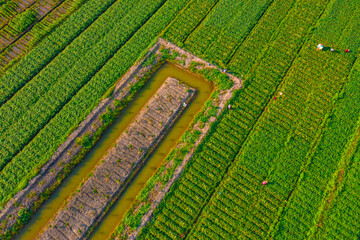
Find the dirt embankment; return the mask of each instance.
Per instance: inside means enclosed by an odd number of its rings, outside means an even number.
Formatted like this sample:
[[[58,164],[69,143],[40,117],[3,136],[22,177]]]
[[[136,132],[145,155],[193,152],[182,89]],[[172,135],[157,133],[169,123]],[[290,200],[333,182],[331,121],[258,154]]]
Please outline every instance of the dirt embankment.
[[[117,140],[115,146],[110,149],[97,166],[90,177],[86,181],[80,189],[56,215],[46,228],[39,239],[80,239],[86,236],[91,226],[100,221],[108,205],[116,199],[125,188],[128,181],[135,172],[142,167],[144,161],[148,155],[155,147],[159,142],[166,131],[179,115],[188,101],[194,96],[195,90],[187,87],[180,83],[175,79],[169,77],[125,131],[120,136]]]

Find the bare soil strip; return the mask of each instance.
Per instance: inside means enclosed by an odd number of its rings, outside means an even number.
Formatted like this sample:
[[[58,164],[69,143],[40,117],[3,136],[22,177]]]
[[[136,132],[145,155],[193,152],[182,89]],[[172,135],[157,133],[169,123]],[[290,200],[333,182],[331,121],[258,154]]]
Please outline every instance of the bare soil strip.
[[[57,214],[45,231],[38,239],[80,239],[86,235],[90,227],[100,220],[107,206],[118,197],[121,192],[126,188],[126,184],[136,171],[141,168],[142,164],[149,154],[160,141],[165,132],[180,114],[184,108],[183,104],[189,101],[195,93],[195,90],[187,87],[174,78],[168,78],[137,116],[127,129],[120,136],[117,140],[115,145],[107,154],[93,172],[92,176],[87,180],[81,188]]]

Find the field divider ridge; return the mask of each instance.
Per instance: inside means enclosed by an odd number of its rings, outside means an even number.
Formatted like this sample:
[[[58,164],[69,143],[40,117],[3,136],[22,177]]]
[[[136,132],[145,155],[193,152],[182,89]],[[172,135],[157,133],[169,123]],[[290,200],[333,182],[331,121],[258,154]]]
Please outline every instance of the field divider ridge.
[[[192,30],[182,41],[184,44],[185,42],[190,35],[194,32],[207,17],[210,12],[212,12],[212,11],[218,4],[218,3],[222,1],[223,0],[217,0],[215,4],[211,6],[211,7],[207,12],[205,16],[204,14],[204,18],[203,16],[200,21],[196,24]]]

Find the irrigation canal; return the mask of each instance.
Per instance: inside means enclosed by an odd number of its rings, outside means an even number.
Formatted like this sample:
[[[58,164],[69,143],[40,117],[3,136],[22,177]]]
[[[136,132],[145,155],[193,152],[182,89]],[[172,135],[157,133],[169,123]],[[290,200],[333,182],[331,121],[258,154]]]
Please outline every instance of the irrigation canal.
[[[200,111],[206,100],[208,100],[214,89],[212,85],[203,79],[183,69],[171,64],[165,64],[153,74],[142,90],[137,96],[134,101],[129,104],[115,122],[105,133],[96,144],[86,157],[71,173],[38,211],[34,215],[31,221],[21,230],[16,239],[27,240],[33,240],[46,224],[51,219],[66,200],[76,189],[81,181],[89,174],[97,163],[143,107],[162,84],[167,77],[173,77],[183,82],[196,89],[198,92],[195,98],[174,125],[155,151],[134,178],[128,187],[105,216],[102,222],[95,229],[89,239],[107,239],[115,229],[149,178],[153,175],[184,132],[185,132],[195,115]]]

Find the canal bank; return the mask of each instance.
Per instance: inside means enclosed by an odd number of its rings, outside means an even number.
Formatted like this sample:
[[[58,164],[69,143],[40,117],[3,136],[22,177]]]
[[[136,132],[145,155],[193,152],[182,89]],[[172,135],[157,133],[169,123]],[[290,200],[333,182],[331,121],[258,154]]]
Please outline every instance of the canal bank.
[[[185,128],[179,131],[179,138],[196,113],[200,110],[204,103],[210,96],[213,90],[213,86],[204,80],[174,65],[166,64],[154,73],[151,79],[146,84],[144,88],[136,98],[123,112],[118,118],[116,122],[110,127],[87,156],[72,172],[64,182],[52,195],[48,200],[38,211],[30,222],[25,227],[18,236],[17,239],[33,239],[63,204],[66,199],[75,191],[79,184],[89,173],[108,149],[111,147],[115,140],[124,130],[140,110],[161,85],[167,77],[174,77],[194,88],[198,90],[198,94],[186,111],[177,122],[174,128],[171,131],[168,136],[170,136],[175,129],[176,132],[176,125],[183,122]],[[143,168],[147,173],[143,180],[141,171],[135,181],[145,183],[150,176],[154,173],[167,154],[163,152],[164,158],[159,158],[158,163],[150,164],[151,166]],[[139,191],[130,190],[123,194],[119,201],[120,203],[125,199],[134,199]],[[98,233],[103,240],[103,235],[99,234],[104,231],[101,225],[93,236],[96,237]],[[108,216],[114,216],[118,215],[120,219],[122,213],[110,211]],[[113,227],[109,227],[109,233],[113,231],[116,225],[121,219],[118,220]],[[178,137],[173,137],[174,146]],[[164,149],[171,149],[171,146],[165,146]],[[167,144],[167,139],[159,146],[159,150],[164,142]],[[125,212],[127,207],[121,207]],[[132,201],[128,201],[130,205]]]

